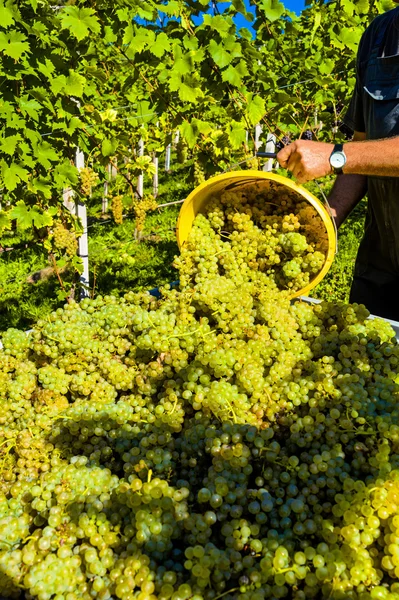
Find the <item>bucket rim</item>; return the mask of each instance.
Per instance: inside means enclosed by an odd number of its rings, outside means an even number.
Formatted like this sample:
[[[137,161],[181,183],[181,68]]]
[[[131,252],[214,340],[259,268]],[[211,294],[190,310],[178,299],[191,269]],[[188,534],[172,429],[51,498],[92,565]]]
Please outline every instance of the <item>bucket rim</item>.
[[[261,180],[270,180],[280,184],[299,194],[313,206],[318,213],[326,229],[328,241],[328,248],[324,265],[317,275],[312,279],[308,285],[289,296],[291,299],[302,295],[306,295],[324,278],[331,266],[336,254],[336,234],[332,218],[323,202],[305,188],[284,176],[269,172],[254,170],[239,170],[216,175],[203,182],[190,193],[182,205],[179,214],[176,227],[176,235],[179,248],[180,250],[186,241],[193,222],[195,218],[201,211],[194,212],[194,201],[206,198],[207,195],[211,193],[211,189],[214,185],[225,181],[227,186],[228,180],[232,183],[238,180],[242,183],[249,183]],[[182,225],[185,224],[185,235],[182,234]],[[222,187],[217,190],[218,194],[224,188]],[[186,226],[189,220],[189,227]]]

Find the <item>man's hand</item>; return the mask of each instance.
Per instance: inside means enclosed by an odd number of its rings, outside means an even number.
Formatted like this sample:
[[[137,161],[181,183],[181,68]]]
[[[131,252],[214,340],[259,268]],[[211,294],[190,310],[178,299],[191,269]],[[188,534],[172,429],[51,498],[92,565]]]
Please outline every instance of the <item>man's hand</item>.
[[[322,177],[332,173],[329,159],[334,147],[334,144],[304,140],[297,140],[283,148],[277,155],[277,159],[280,165],[292,172],[299,183],[305,183],[308,181]]]

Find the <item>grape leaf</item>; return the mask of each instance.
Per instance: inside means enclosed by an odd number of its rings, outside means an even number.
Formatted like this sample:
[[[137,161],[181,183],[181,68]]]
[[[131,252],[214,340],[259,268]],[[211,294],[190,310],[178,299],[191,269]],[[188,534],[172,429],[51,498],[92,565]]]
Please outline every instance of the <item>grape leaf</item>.
[[[27,206],[23,200],[19,200],[9,213],[11,219],[15,219],[17,222],[17,226],[22,229],[28,229],[33,225],[38,228],[51,225],[53,221],[51,214],[46,211],[45,212],[39,209],[36,205],[31,208]]]
[[[26,94],[19,99],[19,106],[23,115],[29,115],[35,122],[40,118],[37,111],[42,108],[39,102],[33,99],[29,99],[29,98]]]
[[[180,130],[181,134],[186,141],[189,147],[189,148],[193,148],[195,146],[198,136],[198,135],[193,125],[187,121],[184,121],[180,126]]]
[[[131,20],[130,13],[127,7],[122,9],[115,10],[118,17],[119,21],[124,22],[130,22]]]
[[[236,68],[231,65],[228,68],[223,71],[222,72],[222,80],[231,84],[235,86],[236,87],[240,87],[242,83],[242,79],[240,74],[239,73]]]
[[[354,4],[351,0],[342,0],[341,7],[344,9],[347,14],[347,15],[351,17],[355,11],[356,8]]]
[[[102,151],[102,155],[105,157],[113,155],[115,152],[118,144],[117,140],[113,139],[112,140],[106,139],[104,139],[102,143],[102,148],[101,146]]]
[[[51,161],[55,162],[59,160],[59,155],[50,143],[46,142],[42,142],[34,146],[33,150],[36,157],[39,163],[46,169],[52,168]]]
[[[79,42],[89,35],[90,32],[98,35],[100,32],[100,25],[98,19],[95,15],[95,11],[91,8],[79,8],[76,6],[66,6],[60,11],[61,27],[64,29],[68,29],[71,34],[76,37]]]
[[[42,73],[49,79],[52,78],[55,70],[55,67],[52,61],[47,58],[46,58],[44,62],[38,62],[37,65],[38,71]]]
[[[106,42],[112,44],[116,42],[117,40],[117,35],[115,34],[110,26],[106,25],[104,28],[105,35],[104,38]]]
[[[48,181],[44,178],[43,177],[34,178],[29,187],[30,190],[35,193],[40,192],[46,199],[50,199],[52,195],[52,191],[51,186]]]
[[[12,7],[12,2],[8,1],[6,4],[3,2],[0,3],[0,27],[5,28],[6,28],[14,24],[13,12],[10,8],[11,5]]]
[[[358,13],[362,14],[366,14],[368,13],[370,9],[369,0],[357,0],[355,3],[356,9]]]
[[[207,136],[212,132],[212,128],[211,124],[205,121],[200,120],[200,119],[195,118],[191,120],[193,125],[200,134]]]
[[[223,68],[230,64],[232,58],[229,52],[227,52],[223,45],[218,43],[212,39],[209,44],[209,52],[212,58],[217,65],[221,68]]]
[[[222,41],[226,50],[231,54],[232,58],[242,57],[242,51],[240,43],[238,43],[235,36],[231,35],[230,35]]]
[[[319,12],[318,11],[315,15],[315,19],[314,24],[312,30],[310,41],[310,44],[313,44],[313,41],[318,28],[319,28],[321,21],[321,13]]]
[[[39,229],[43,227],[53,225],[53,219],[51,215],[46,211],[41,211],[37,206],[33,206],[30,213],[32,219],[33,225]],[[51,192],[50,195],[51,198]]]
[[[11,221],[8,214],[4,211],[0,211],[0,233],[5,230],[7,229],[7,230],[11,229]]]
[[[68,78],[66,80],[66,90],[70,96],[82,97],[84,89],[84,85],[86,81],[84,77],[74,71],[70,70]]]
[[[16,219],[18,227],[22,229],[26,229],[32,226],[32,222],[31,209],[27,206],[23,200],[19,200],[16,204],[11,210],[9,214],[11,219]]]
[[[258,5],[259,9],[261,9],[267,19],[271,22],[278,20],[283,14],[285,10],[284,4],[277,0],[262,0]]]
[[[249,122],[253,125],[257,124],[263,117],[265,113],[265,102],[260,96],[249,93],[247,96],[247,100],[248,102],[246,111],[248,118]]]
[[[72,186],[77,184],[79,178],[78,171],[75,166],[74,167],[67,158],[64,162],[62,162],[55,167],[53,175],[53,178],[57,186],[60,188]]]
[[[232,19],[230,17],[222,16],[223,15],[212,16],[208,14],[204,14],[204,25],[208,26],[217,31],[222,38],[227,36],[231,27],[233,23]]]
[[[10,156],[14,155],[18,142],[22,139],[20,134],[10,136],[1,138],[0,145],[0,150],[6,154],[10,155]]]
[[[1,168],[2,175],[4,184],[8,191],[13,191],[21,181],[27,181],[28,175],[28,171],[18,164],[14,162],[9,165],[4,161],[2,161]]]
[[[125,46],[130,44],[134,36],[134,30],[133,23],[129,23],[126,28],[122,39],[122,44]]]
[[[240,122],[231,121],[230,126],[228,134],[231,145],[233,149],[238,149],[246,140],[246,132],[244,127]]]
[[[326,58],[319,66],[319,71],[322,75],[326,75],[330,74],[333,70],[335,65],[335,62],[331,59]]]
[[[51,80],[50,85],[51,90],[54,95],[57,95],[65,90],[66,84],[66,77],[63,75],[59,75]]]
[[[141,19],[148,20],[154,20],[156,13],[155,8],[154,8],[148,3],[142,2],[141,5],[136,5],[137,14]]]
[[[343,27],[339,33],[339,41],[340,41],[354,52],[356,52],[360,39],[362,35],[362,31],[358,28],[348,27]]]
[[[135,52],[142,52],[146,46],[154,44],[155,40],[155,34],[152,30],[148,30],[144,28],[138,28],[136,32],[131,41],[134,48]]]
[[[155,55],[157,58],[161,58],[165,52],[170,52],[170,42],[168,36],[162,31],[157,37],[155,43],[151,45],[150,49],[151,53]]]
[[[12,31],[7,34],[3,32],[0,33],[0,51],[4,51],[6,55],[9,56],[15,60],[19,60],[23,54],[30,53],[30,46],[25,35],[17,31]]]
[[[170,0],[167,4],[163,5],[163,4],[157,6],[157,7],[159,11],[168,15],[178,17],[180,13],[180,5],[178,1],[176,0]]]
[[[193,103],[196,102],[197,98],[203,96],[202,90],[198,87],[192,87],[182,82],[181,83],[178,89],[178,94],[180,98],[183,102],[189,102]]]

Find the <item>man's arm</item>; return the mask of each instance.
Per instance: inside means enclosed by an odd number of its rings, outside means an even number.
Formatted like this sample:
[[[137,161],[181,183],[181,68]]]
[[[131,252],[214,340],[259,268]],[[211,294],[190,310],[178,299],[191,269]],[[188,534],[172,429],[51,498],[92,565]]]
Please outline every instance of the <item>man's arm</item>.
[[[378,140],[353,141],[344,144],[344,151],[347,157],[347,162],[344,168],[344,173],[369,176],[399,177],[399,136],[390,138]],[[316,142],[304,140],[297,140],[284,148],[278,153],[277,158],[281,166],[291,171],[300,184],[332,173],[329,160],[334,144],[330,143]]]
[[[362,199],[365,195],[367,191],[367,178],[365,175],[351,174],[342,174],[336,178],[328,199],[335,220],[338,228],[342,224],[353,209]],[[353,141],[363,141],[366,137],[366,133],[356,132],[354,134]]]

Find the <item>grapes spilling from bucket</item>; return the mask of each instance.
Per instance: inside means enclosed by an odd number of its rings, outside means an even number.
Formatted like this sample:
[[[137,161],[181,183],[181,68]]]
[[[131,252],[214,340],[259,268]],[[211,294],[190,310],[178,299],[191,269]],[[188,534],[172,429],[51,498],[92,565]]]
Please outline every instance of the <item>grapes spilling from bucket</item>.
[[[180,282],[183,287],[199,284],[213,274],[223,275],[238,285],[246,281],[251,281],[292,295],[306,287],[317,275],[325,264],[328,248],[326,227],[316,209],[299,194],[275,182],[263,180],[255,184],[246,184],[230,191],[223,191],[210,199],[195,220],[188,239],[176,264],[184,274]]]
[[[196,264],[197,285],[176,290],[162,289],[161,300],[144,293],[73,302],[37,323],[30,334],[12,329],[3,334],[0,361],[0,596],[19,599],[22,590],[27,600],[276,600],[284,597],[290,600],[399,600],[399,349],[388,322],[369,319],[367,309],[358,305],[290,303],[287,294],[247,276],[240,280],[240,267],[227,278],[214,259],[217,218],[227,218],[214,208],[200,223],[204,261]],[[190,277],[193,253],[183,254],[179,278]],[[242,247],[245,258],[252,250]]]

